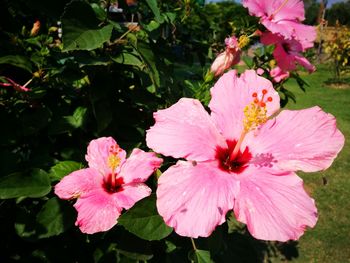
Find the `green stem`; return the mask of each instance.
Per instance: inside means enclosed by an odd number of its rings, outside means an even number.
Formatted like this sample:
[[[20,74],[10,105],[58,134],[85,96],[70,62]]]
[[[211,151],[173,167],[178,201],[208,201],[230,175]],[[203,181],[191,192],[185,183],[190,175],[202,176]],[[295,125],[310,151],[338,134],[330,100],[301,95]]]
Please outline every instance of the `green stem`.
[[[190,238],[191,240],[192,245],[194,250],[195,250],[196,252],[197,248],[193,239],[194,238]]]

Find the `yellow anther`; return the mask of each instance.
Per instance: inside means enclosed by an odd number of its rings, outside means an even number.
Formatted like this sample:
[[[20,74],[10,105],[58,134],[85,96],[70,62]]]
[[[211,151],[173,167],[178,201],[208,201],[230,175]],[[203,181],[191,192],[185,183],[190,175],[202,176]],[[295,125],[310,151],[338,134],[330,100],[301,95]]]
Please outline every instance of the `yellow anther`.
[[[247,35],[243,35],[239,37],[238,45],[240,49],[241,49],[248,45],[250,41],[249,37]]]
[[[267,113],[266,106],[262,106],[256,103],[252,102],[244,108],[244,114],[245,118],[243,120],[244,132],[246,133],[250,131],[254,130],[260,125],[266,122],[268,118],[267,117]]]
[[[118,156],[114,154],[110,154],[108,157],[108,159],[107,163],[109,167],[110,167],[113,172],[114,172],[114,171],[119,165],[121,160]]]

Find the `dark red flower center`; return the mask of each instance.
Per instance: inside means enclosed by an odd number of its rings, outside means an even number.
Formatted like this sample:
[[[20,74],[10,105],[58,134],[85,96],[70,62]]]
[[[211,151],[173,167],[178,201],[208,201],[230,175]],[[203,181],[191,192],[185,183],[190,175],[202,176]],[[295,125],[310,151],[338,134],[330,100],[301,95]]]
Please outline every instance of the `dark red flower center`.
[[[226,140],[228,148],[223,148],[218,146],[216,152],[216,160],[217,158],[219,164],[219,168],[223,170],[228,172],[239,173],[243,172],[247,167],[248,166],[248,162],[252,159],[252,154],[250,152],[248,147],[247,146],[243,152],[239,151],[234,160],[230,160],[230,156],[235,147],[238,141],[234,140]]]
[[[282,46],[285,52],[288,53],[291,51],[291,47],[289,43],[283,43]]]
[[[122,186],[124,183],[124,181],[122,177],[116,178],[115,181],[115,185],[112,184],[112,179],[111,181],[112,174],[109,174],[107,178],[109,179],[105,180],[104,179],[103,187],[107,193],[113,193],[123,191],[123,187]]]

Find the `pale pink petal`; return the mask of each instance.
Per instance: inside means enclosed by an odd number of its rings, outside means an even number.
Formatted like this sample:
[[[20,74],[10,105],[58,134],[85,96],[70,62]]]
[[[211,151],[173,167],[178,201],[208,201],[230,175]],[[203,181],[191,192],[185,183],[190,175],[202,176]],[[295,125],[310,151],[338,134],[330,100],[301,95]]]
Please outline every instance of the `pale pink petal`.
[[[227,50],[219,54],[216,58],[211,66],[211,71],[215,76],[219,76],[223,74],[225,70],[229,69],[240,61],[240,51],[236,51],[232,49],[227,49]]]
[[[236,71],[232,70],[224,74],[217,82],[211,90],[212,99],[209,104],[211,111],[211,116],[214,121],[221,132],[226,139],[235,140],[240,137],[243,127],[244,107],[252,103],[254,99],[252,96],[255,91],[258,95],[258,99],[262,97],[262,90],[266,89],[268,93],[267,93],[265,98],[272,97],[273,101],[265,104],[267,104],[267,112],[269,116],[279,109],[279,95],[274,89],[270,81],[260,76],[253,70],[247,70],[238,78]]]
[[[216,158],[215,157],[216,147],[219,146],[225,147],[226,143],[224,139],[217,130],[209,115],[199,101],[194,99],[182,98],[177,103],[166,109],[157,111],[154,115],[155,121],[155,125],[153,126],[147,131],[146,140],[148,147],[159,153],[168,156],[172,156],[176,158],[185,158],[198,161],[202,161]]]
[[[107,231],[113,227],[117,223],[117,219],[120,215],[123,208],[119,207],[114,194],[107,193],[102,187],[99,189],[90,191],[86,194],[77,200],[74,206],[78,212],[78,216],[75,224],[78,226],[83,233],[92,234],[98,232]]]
[[[290,74],[291,73],[283,71],[280,67],[279,67],[278,66],[276,67],[270,71],[270,75],[276,83],[278,83],[285,79],[289,78]]]
[[[83,194],[95,189],[100,188],[103,183],[103,178],[101,174],[97,171],[91,168],[86,168],[88,169],[83,169],[75,171],[68,175],[63,178],[55,187],[55,194],[62,199],[68,199],[77,198]]]
[[[314,41],[316,40],[317,34],[316,28],[313,26],[305,25],[297,22],[293,22],[293,24],[291,24],[292,22],[288,24],[293,28],[293,35],[301,44],[303,48],[303,51],[314,46]]]
[[[305,17],[304,4],[302,0],[276,0],[272,1],[270,0],[266,0],[264,1],[269,1],[274,3],[273,19],[274,21],[287,20],[294,20],[301,21],[305,20]]]
[[[245,8],[248,8],[250,14],[255,16],[260,17],[264,16],[267,14],[266,10],[269,9],[270,9],[269,4],[270,1],[252,0],[243,0],[242,3]]]
[[[157,157],[155,153],[151,152],[145,152],[139,149],[135,148],[132,152],[130,156],[126,160],[122,166],[118,177],[122,177],[125,184],[132,183],[130,182],[136,183],[140,183],[146,181],[149,177],[155,170],[159,168],[163,161],[162,159]]]
[[[289,171],[294,171],[301,170],[307,172],[313,172],[326,169],[330,166],[344,145],[344,135],[337,129],[335,118],[330,114],[325,113],[318,107],[314,107],[309,109],[292,111],[290,110],[284,110],[274,119],[270,120],[261,127],[259,131],[247,135],[244,143],[249,146],[254,156],[269,156],[270,163],[275,169]]]
[[[266,18],[262,18],[261,21],[262,24],[270,31],[275,34],[281,34],[284,38],[288,39],[292,39],[293,38],[294,30],[291,26],[291,24],[294,25],[294,23],[290,23],[292,22],[288,20],[286,21],[283,20],[278,22],[271,21],[270,19]]]
[[[297,63],[305,68],[310,73],[314,72],[316,69],[316,67],[309,62],[305,57],[301,56],[295,56],[295,59]]]
[[[120,207],[127,209],[131,208],[135,203],[144,198],[150,195],[152,191],[148,186],[142,183],[132,183],[130,184],[122,185],[122,190],[118,192],[114,193],[114,197]]]
[[[157,196],[157,206],[159,214],[162,216],[167,225],[174,227],[176,233],[182,236],[195,237],[207,237],[213,232],[216,226],[225,222],[225,216],[228,210],[233,209],[234,198],[239,186],[233,176],[221,170],[217,166],[217,162],[194,163],[190,162],[179,161],[176,165],[172,166],[160,176],[158,183]]]
[[[111,169],[108,165],[108,157],[109,157],[111,153],[110,152],[111,147],[113,147],[117,145],[116,141],[111,137],[101,137],[90,142],[87,149],[87,154],[85,157],[88,162],[89,166],[90,167],[95,169],[99,171],[100,173],[105,175],[111,173]],[[125,150],[120,149],[120,151],[118,154],[121,164],[125,160],[126,154]],[[120,171],[116,171],[114,172],[118,172]]]
[[[296,240],[303,234],[307,226],[313,228],[317,221],[317,211],[313,199],[309,197],[303,188],[303,182],[296,174],[287,172],[283,173],[265,169],[258,169],[249,167],[238,177],[240,181],[240,191],[236,198],[234,210],[237,220],[246,224],[250,233],[257,239],[281,241]]]

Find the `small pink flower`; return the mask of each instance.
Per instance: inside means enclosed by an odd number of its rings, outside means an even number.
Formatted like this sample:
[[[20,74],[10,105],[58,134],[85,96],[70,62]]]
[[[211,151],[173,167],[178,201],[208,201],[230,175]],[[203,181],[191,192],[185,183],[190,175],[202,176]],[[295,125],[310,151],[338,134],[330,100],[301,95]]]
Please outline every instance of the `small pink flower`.
[[[264,69],[260,68],[259,67],[256,71],[258,75],[260,75],[264,74],[265,70],[264,72]]]
[[[239,78],[234,70],[223,75],[211,90],[212,98],[209,105],[212,114],[208,113],[198,100],[183,98],[169,108],[157,111],[154,115],[155,125],[147,131],[146,141],[148,146],[163,155],[186,159],[178,162],[163,173],[159,179],[157,193],[157,205],[158,211],[168,225],[174,228],[179,235],[193,237],[208,237],[216,227],[224,222],[227,212],[233,209],[238,220],[246,224],[251,234],[258,239],[284,241],[298,239],[304,232],[307,226],[313,227],[317,220],[317,211],[313,199],[308,196],[303,187],[303,181],[294,172],[298,170],[309,172],[323,170],[329,167],[343,146],[345,138],[336,127],[335,118],[316,107],[303,110],[284,110],[278,116],[270,117],[279,110],[279,98],[270,81],[257,75],[254,70],[247,70]]]
[[[285,79],[289,78],[290,74],[291,73],[283,71],[280,67],[276,67],[270,71],[270,76],[273,78],[274,82],[278,83]]]
[[[273,33],[280,34],[287,39],[296,38],[303,46],[303,48],[307,48],[312,47],[316,37],[316,31],[315,27],[301,24],[301,21],[305,21],[304,6],[303,1],[299,0],[243,0],[243,6],[248,8],[250,14],[255,16],[260,17],[260,21],[267,29]]]
[[[236,37],[232,36],[233,37],[226,38],[225,41],[226,47],[225,51],[219,54],[216,58],[211,66],[211,71],[215,76],[219,76],[223,74],[225,70],[229,69],[229,68],[238,63],[239,63],[240,59],[240,49],[238,45],[238,41]]]
[[[290,40],[287,40],[280,36],[269,32],[270,33],[264,33],[261,37],[261,42],[265,45],[276,45],[274,50],[273,55],[276,60],[277,64],[284,72],[291,71],[295,70],[297,65],[298,64],[302,66],[306,69],[311,73],[316,70],[315,66],[310,63],[306,58],[302,56],[301,52],[303,51],[303,47],[299,42],[294,39]]]
[[[78,216],[76,224],[83,233],[91,234],[111,229],[116,223],[123,209],[129,209],[138,201],[150,195],[151,189],[144,183],[149,177],[162,163],[162,159],[156,157],[154,153],[149,152],[145,152],[139,149],[134,149],[129,158],[126,159],[126,152],[120,148],[113,138],[109,137],[104,137],[90,141],[87,151],[86,159],[88,162],[89,168],[78,170],[64,177],[55,187],[55,194],[62,199],[78,199],[74,206],[78,212]]]
[[[16,91],[21,92],[26,92],[31,90],[25,86],[29,85],[32,80],[32,79],[30,80],[25,84],[23,86],[17,83],[11,79],[7,77],[2,77],[8,82],[6,83],[2,82],[0,85],[6,87],[13,87]]]

